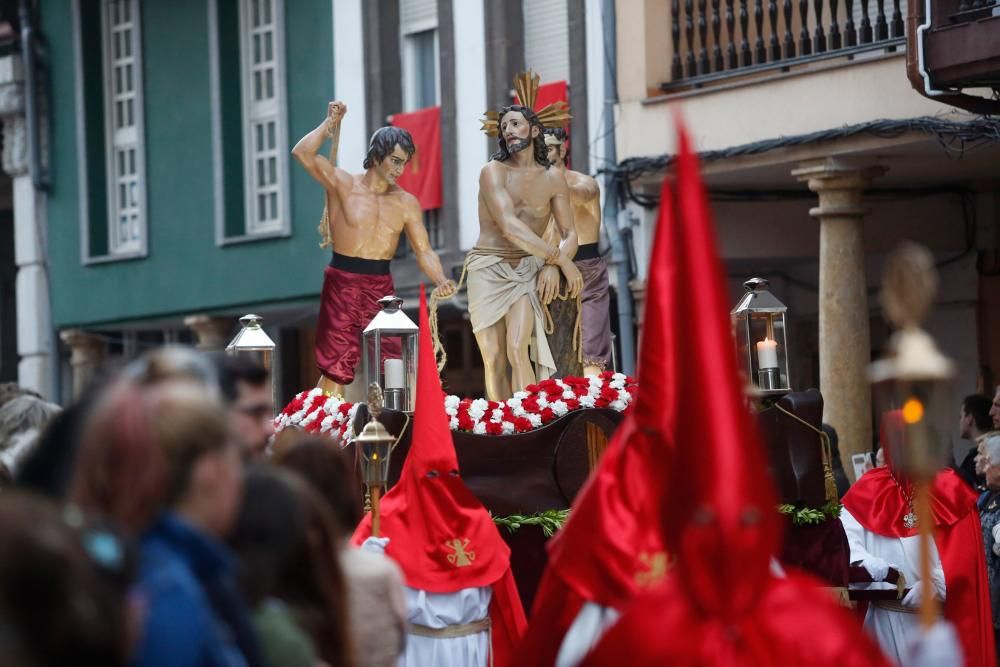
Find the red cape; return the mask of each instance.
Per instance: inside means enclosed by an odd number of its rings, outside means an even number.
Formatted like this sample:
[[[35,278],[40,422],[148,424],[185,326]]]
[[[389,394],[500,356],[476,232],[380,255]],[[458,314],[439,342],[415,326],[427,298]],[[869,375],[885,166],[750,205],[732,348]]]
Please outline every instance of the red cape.
[[[938,473],[931,487],[932,509],[935,525],[934,537],[945,575],[946,597],[943,610],[945,618],[955,626],[965,655],[965,667],[994,667],[996,663],[990,600],[980,520],[976,505],[976,495],[954,471],[947,469]],[[842,499],[843,505],[865,529],[880,535],[892,537],[910,537],[918,534],[918,528],[907,529],[903,523],[903,516],[910,511],[908,500],[887,465],[870,471],[860,478]]]
[[[398,563],[408,587],[435,593],[450,593],[466,588],[492,586],[491,615],[493,659],[498,662],[509,658],[526,625],[523,608],[510,570],[510,552],[488,512],[462,481],[447,416],[444,410],[441,387],[429,334],[426,300],[421,285],[420,329],[417,388],[410,449],[397,484],[385,494],[380,504],[381,535],[390,539],[385,553]],[[351,541],[358,545],[371,535],[371,516],[369,512],[356,529]]]
[[[771,667],[888,667],[888,663],[872,640],[860,630],[850,612],[836,603],[829,593],[820,589],[822,582],[797,573],[790,573],[787,578],[767,577],[762,593],[754,607],[738,618],[725,620],[713,615],[706,615],[688,595],[676,573],[669,576],[664,586],[639,595],[616,625],[611,628],[584,661],[580,667],[643,666],[701,667],[712,666]]]
[[[562,640],[583,604],[588,601],[620,610],[643,588],[659,582],[664,572],[657,572],[657,559],[666,560],[659,511],[662,503],[649,461],[657,460],[655,443],[636,426],[635,413],[630,413],[618,427],[598,468],[578,495],[570,521],[548,542],[549,561],[535,598],[532,620],[519,648],[517,666],[554,665]]]

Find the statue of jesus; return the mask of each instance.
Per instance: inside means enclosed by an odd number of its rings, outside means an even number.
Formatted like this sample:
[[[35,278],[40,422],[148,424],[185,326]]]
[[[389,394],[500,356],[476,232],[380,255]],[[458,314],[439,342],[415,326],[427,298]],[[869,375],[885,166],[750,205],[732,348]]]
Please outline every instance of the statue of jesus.
[[[561,171],[550,168],[541,120],[529,106],[511,105],[501,109],[496,117],[499,149],[481,170],[479,200],[480,235],[466,262],[468,281],[468,307],[473,330],[484,361],[487,397],[492,400],[503,400],[535,381],[550,376],[555,368],[544,330],[544,314],[537,290],[537,275],[544,265],[556,266],[565,275],[570,296],[575,298],[582,288],[582,275],[572,260],[577,248],[577,237],[566,179]],[[555,219],[561,239],[557,247],[541,238],[551,217]]]
[[[440,260],[431,247],[418,200],[396,184],[416,148],[407,130],[383,126],[372,135],[362,174],[351,174],[339,168],[318,152],[327,137],[338,138],[340,122],[348,110],[342,101],[329,103],[327,116],[321,124],[302,138],[291,153],[324,188],[326,197],[325,236],[332,241],[333,255],[325,274],[316,333],[316,363],[322,375],[318,386],[331,393],[342,394],[344,386],[353,382],[355,368],[360,358],[360,336],[363,329],[379,311],[378,299],[395,293],[389,267],[398,245],[401,234],[405,233],[420,268],[436,286],[435,294],[442,299],[455,293],[455,283],[445,276]],[[384,351],[387,356],[399,356],[398,343],[393,347],[386,341]]]

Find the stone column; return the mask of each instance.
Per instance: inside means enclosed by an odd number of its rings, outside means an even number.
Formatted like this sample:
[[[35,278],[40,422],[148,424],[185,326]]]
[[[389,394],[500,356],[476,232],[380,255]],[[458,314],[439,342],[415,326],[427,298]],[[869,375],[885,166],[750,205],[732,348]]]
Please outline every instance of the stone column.
[[[195,314],[183,318],[184,325],[193,330],[198,340],[197,349],[207,351],[223,350],[229,342],[236,322],[236,318],[214,317],[203,314]]]
[[[871,359],[869,316],[862,223],[866,210],[862,205],[862,197],[872,178],[884,172],[884,168],[860,165],[835,158],[827,158],[801,165],[791,173],[818,195],[819,206],[810,209],[810,215],[820,220],[819,267],[819,327],[820,387],[824,401],[823,421],[835,427],[839,436],[839,448],[847,475],[853,480],[852,454],[870,452],[872,440],[871,394],[867,371]]]
[[[13,189],[16,277],[17,343],[19,358],[18,383],[56,401],[60,398],[53,395],[51,367],[55,342],[50,317],[49,281],[46,266],[45,232],[46,222],[44,194],[34,188],[30,173],[30,157],[21,61],[17,54],[0,58],[0,119],[3,129],[3,170],[13,178]]]
[[[103,340],[98,336],[79,329],[68,329],[61,332],[60,337],[63,342],[71,351],[70,362],[72,369],[73,398],[78,398],[87,386],[92,376],[105,359],[105,346]]]

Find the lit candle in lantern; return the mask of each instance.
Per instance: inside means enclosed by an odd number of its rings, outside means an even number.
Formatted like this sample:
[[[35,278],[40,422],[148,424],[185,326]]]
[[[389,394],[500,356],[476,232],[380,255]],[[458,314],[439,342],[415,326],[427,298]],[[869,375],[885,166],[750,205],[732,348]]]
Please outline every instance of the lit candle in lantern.
[[[763,369],[770,368],[778,368],[777,351],[777,341],[765,338],[764,340],[756,343],[759,368]]]
[[[384,361],[385,389],[400,389],[404,388],[404,368],[402,359],[387,359]]]

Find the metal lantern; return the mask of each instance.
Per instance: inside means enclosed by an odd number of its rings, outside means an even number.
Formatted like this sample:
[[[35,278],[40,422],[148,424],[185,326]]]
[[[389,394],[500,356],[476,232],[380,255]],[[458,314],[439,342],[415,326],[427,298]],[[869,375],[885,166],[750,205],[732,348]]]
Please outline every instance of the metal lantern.
[[[239,319],[243,327],[226,347],[226,353],[234,355],[246,355],[259,363],[267,369],[271,380],[272,404],[276,405],[276,392],[275,377],[272,366],[272,361],[275,344],[262,328],[261,323],[264,318],[255,314],[247,314]]]
[[[786,394],[791,390],[788,360],[787,327],[787,307],[768,291],[769,283],[765,278],[754,277],[745,282],[746,293],[730,313],[738,348],[739,358],[748,379],[762,396]]]
[[[381,309],[364,330],[362,336],[363,362],[363,376],[367,385],[376,384],[382,389],[386,408],[409,412],[413,411],[415,389],[418,333],[418,327],[402,310],[403,299],[395,296],[386,296],[378,301]],[[400,351],[400,357],[386,354],[385,344],[396,342]]]
[[[369,492],[372,511],[372,534],[378,538],[380,532],[379,519],[379,503],[381,492],[387,485],[391,450],[396,438],[390,434],[378,419],[382,406],[382,396],[378,384],[372,384],[369,388],[368,408],[371,418],[355,441],[356,450],[359,454],[363,481]]]
[[[913,479],[929,480],[950,460],[951,392],[955,371],[955,364],[939,351],[933,338],[919,326],[934,299],[936,280],[933,257],[927,248],[907,242],[889,257],[883,281],[882,301],[887,318],[897,330],[890,339],[886,356],[872,363],[869,370],[875,409],[881,420],[880,433],[885,442],[881,443],[894,463]]]

